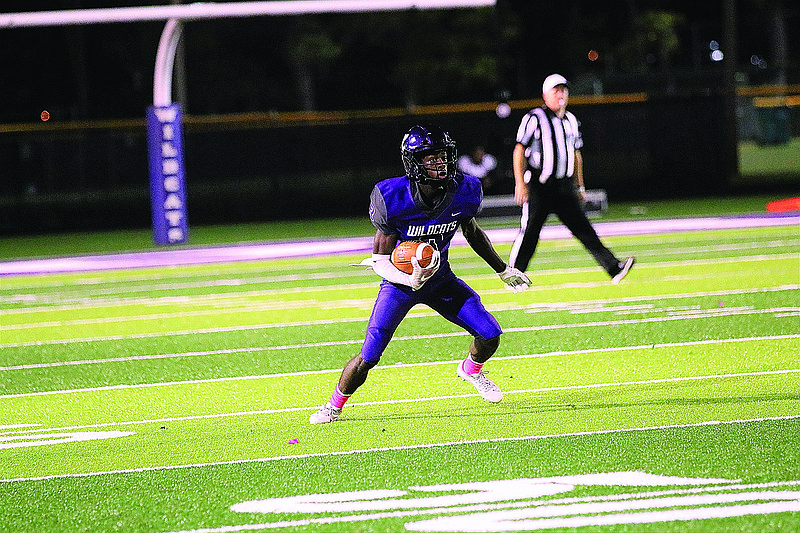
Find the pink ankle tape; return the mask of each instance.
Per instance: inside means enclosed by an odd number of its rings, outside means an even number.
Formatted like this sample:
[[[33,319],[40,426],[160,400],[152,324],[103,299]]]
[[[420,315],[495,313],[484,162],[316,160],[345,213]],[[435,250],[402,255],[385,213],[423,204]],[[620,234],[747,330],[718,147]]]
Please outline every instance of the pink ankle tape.
[[[468,356],[462,363],[462,368],[466,374],[472,374],[480,372],[484,365],[476,363]]]
[[[350,395],[345,395],[340,392],[337,387],[334,391],[332,395],[329,403],[333,406],[337,408],[341,409],[350,397]]]

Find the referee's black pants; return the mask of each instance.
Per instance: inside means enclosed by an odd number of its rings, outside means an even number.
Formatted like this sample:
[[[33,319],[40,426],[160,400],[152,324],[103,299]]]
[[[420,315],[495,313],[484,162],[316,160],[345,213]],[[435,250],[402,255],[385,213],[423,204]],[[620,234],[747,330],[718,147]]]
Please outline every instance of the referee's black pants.
[[[510,262],[514,267],[525,272],[538,244],[542,228],[549,214],[553,212],[593,256],[598,263],[613,277],[620,271],[619,261],[611,251],[603,245],[583,210],[573,182],[571,178],[557,179],[551,178],[544,184],[532,181],[528,184],[529,198],[523,209],[520,232],[512,248]]]

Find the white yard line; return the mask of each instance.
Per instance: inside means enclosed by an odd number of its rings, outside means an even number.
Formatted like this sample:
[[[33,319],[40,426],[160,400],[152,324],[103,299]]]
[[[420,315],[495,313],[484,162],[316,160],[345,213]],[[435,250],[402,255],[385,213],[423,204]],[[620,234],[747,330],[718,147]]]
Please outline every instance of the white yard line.
[[[0,275],[10,275],[103,270],[126,268],[161,267],[180,265],[284,258],[336,253],[369,253],[373,240],[368,237],[347,238],[274,243],[163,250],[152,252],[140,252],[111,254],[96,256],[61,257],[0,262]],[[703,231],[799,225],[800,216],[768,216],[701,217],[697,218],[614,221],[593,223],[600,236],[658,234],[670,232]],[[485,230],[493,243],[513,242],[519,232],[517,227]],[[552,239],[571,238],[569,231],[562,225],[546,225],[542,232],[541,239]],[[457,234],[452,242],[457,245],[466,243],[463,235]]]
[[[72,339],[61,339],[0,344],[0,348],[5,348],[62,344],[109,341],[128,339],[179,336],[236,331],[258,330],[265,329],[328,324],[336,321],[332,320],[327,320],[248,325],[149,333],[104,336]],[[791,291],[800,289],[800,285],[786,285],[775,287],[748,289],[738,289],[676,294],[668,294],[580,301],[563,304],[565,310],[573,306],[597,305],[599,303],[616,303],[646,301],[653,301],[665,299],[680,299],[700,297]],[[497,312],[524,309],[539,310],[543,307],[556,309],[561,304],[555,303],[532,304],[503,307],[492,306],[491,310]],[[368,317],[352,319],[344,319],[341,321],[367,321]],[[408,316],[430,316],[433,314],[419,313],[413,313]],[[505,292],[505,288],[499,291]]]
[[[35,305],[2,310],[0,314],[6,316],[81,310],[105,307],[179,305],[183,307],[195,305],[213,305],[214,309],[155,314],[128,315],[121,317],[112,317],[89,319],[77,323],[98,323],[154,319],[167,317],[195,316],[220,312],[236,312],[267,311],[286,308],[301,308],[309,303],[304,300],[293,302],[255,302],[249,304],[240,296],[246,293],[236,292],[234,293],[220,293],[192,296],[141,298],[116,297],[112,298],[103,297],[90,299],[85,294],[76,299],[80,303],[49,305]],[[38,303],[76,300],[68,295],[66,300],[64,292],[59,292],[54,300],[51,295],[27,295],[18,294],[4,299],[8,301],[30,301]],[[0,326],[0,330],[7,329],[17,329],[68,325],[68,321],[51,321],[47,322],[30,322]],[[603,286],[602,282],[582,282],[571,286]],[[533,290],[548,290],[557,289],[564,285],[550,285],[546,287],[534,287]],[[362,298],[363,306],[371,306],[374,298]],[[591,268],[561,269],[559,271],[576,270],[589,272],[597,269]],[[477,279],[486,276],[461,276],[465,279]],[[363,287],[373,287],[373,282],[357,285]],[[319,286],[303,288],[305,289],[324,290]],[[346,307],[352,307],[354,300],[347,300]],[[554,270],[536,272],[540,274],[557,272]],[[482,293],[497,293],[501,290],[489,290]],[[222,283],[221,286],[230,286],[234,283]],[[340,285],[328,287],[338,289]],[[208,284],[198,284],[199,288]],[[170,286],[173,290],[180,287]],[[254,296],[251,291],[247,296]],[[673,277],[669,279],[686,279]],[[354,288],[352,284],[346,287]],[[655,266],[650,264],[645,267]]]
[[[311,407],[293,407],[248,411],[139,420],[46,428],[38,427],[34,429],[16,429],[12,431],[0,432],[0,435],[20,435],[32,433],[40,433],[91,429],[122,426],[151,424],[195,420],[227,418],[244,416],[265,415],[317,410],[320,406],[316,405]],[[775,376],[800,373],[800,369],[785,369],[783,370],[761,371],[699,376],[690,376],[621,382],[616,382],[580,385],[560,386],[504,391],[504,395],[519,394],[532,394],[559,391],[596,389],[616,387],[639,386],[657,384],[753,377]],[[476,397],[480,394],[470,393],[420,398],[386,400],[366,402],[349,402],[347,407],[360,406],[391,405],[448,400]],[[522,358],[527,356],[513,356],[509,358]],[[19,426],[41,426],[29,424]],[[447,364],[457,364],[451,361]]]
[[[684,424],[678,424],[577,432],[545,435],[536,435],[480,439],[413,445],[362,449],[332,452],[326,452],[225,461],[112,470],[105,471],[20,478],[0,479],[0,483],[9,483],[27,481],[38,481],[65,478],[80,478],[104,475],[112,475],[204,467],[292,460],[320,457],[330,457],[393,451],[420,449],[426,449],[488,443],[529,441],[547,439],[614,434],[713,426],[719,426],[800,419],[800,415],[768,417],[722,421],[708,421]]]
[[[182,269],[172,269],[144,274],[131,274],[116,276],[112,279],[96,277],[82,277],[66,281],[58,280],[49,281],[33,278],[29,284],[14,284],[14,290],[60,288],[75,286],[110,285],[138,282],[152,282],[156,280],[205,279],[214,280],[238,275],[259,274],[261,282],[277,282],[311,278],[322,279],[354,276],[354,271],[344,272],[322,268],[317,271],[313,268],[306,270],[304,275],[283,274],[278,271],[273,275],[264,277],[271,271],[262,265],[235,264],[218,270],[205,269],[201,272],[187,272]],[[653,249],[636,246],[636,257],[662,256],[667,252],[672,255],[702,252],[736,251],[763,248],[781,248],[800,244],[793,233],[789,235],[777,235],[768,241],[747,239],[736,241],[726,245],[705,245],[697,244],[697,240],[689,241],[664,239],[652,241],[660,245],[657,249]],[[453,248],[450,255],[451,259],[459,258],[459,266],[467,268],[485,268],[485,263],[479,261],[469,262],[460,260],[466,258],[473,259],[476,255],[463,244]],[[572,258],[584,260],[585,253],[578,242],[569,238],[560,246],[552,244],[549,250],[575,252]],[[563,264],[564,257],[545,257],[537,259],[537,264]],[[714,238],[699,239],[699,241],[717,242]],[[245,277],[242,281],[250,283],[253,278]]]
[[[195,300],[213,301],[219,298],[233,298],[275,296],[287,294],[304,294],[317,292],[322,293],[340,291],[351,291],[355,289],[372,288],[377,287],[377,278],[372,278],[373,281],[362,283],[319,285],[281,289],[271,289],[225,292],[176,297],[180,298],[189,298]],[[119,296],[107,297],[101,294],[86,294],[81,292],[79,296],[63,298],[59,294],[33,295],[35,301],[45,303],[68,302],[76,302],[80,304],[93,300],[97,302],[108,302],[114,305],[120,305],[134,303],[139,305],[149,302],[157,303],[165,299],[175,299],[175,296],[152,297],[142,298],[137,297],[131,298]],[[0,297],[0,302],[11,303],[17,303],[26,296],[17,295],[10,297]],[[115,294],[121,292],[131,292],[114,290],[110,292]],[[138,290],[134,292],[145,292]]]
[[[93,325],[148,321],[148,320],[161,321],[166,319],[208,316],[216,316],[228,314],[235,314],[240,315],[248,313],[256,313],[268,311],[284,310],[288,308],[304,308],[308,306],[299,302],[296,307],[286,305],[281,301],[280,303],[269,303],[227,308],[216,308],[203,310],[118,316],[114,317],[78,319],[38,322],[31,322],[5,325],[0,327],[0,331],[15,331],[42,328],[66,327],[80,325]],[[364,306],[367,310],[371,309],[374,300],[364,300]],[[367,321],[366,317],[350,319],[343,319],[340,321]],[[338,323],[340,320],[319,320],[318,323]],[[352,301],[342,307],[353,308]],[[277,324],[272,327],[286,327]]]
[[[245,310],[258,307],[266,310],[290,308],[300,308],[309,304],[309,300],[304,299],[292,301],[276,300],[272,301],[256,300],[250,300],[238,297],[239,293],[217,293],[188,296],[178,296],[147,298],[107,298],[93,299],[83,298],[71,299],[79,302],[64,304],[45,304],[23,307],[18,307],[2,310],[3,316],[24,315],[34,315],[38,313],[47,313],[81,311],[93,309],[112,308],[164,307],[172,306],[184,309],[194,307],[212,307],[212,309],[202,309],[195,311],[184,311],[190,313],[213,311],[218,309]],[[28,301],[24,295],[17,295],[18,302],[23,301]],[[373,299],[363,298],[365,302],[373,303]],[[153,315],[143,314],[138,316],[148,317]],[[330,302],[331,307],[336,304]]]
[[[327,369],[321,370],[230,377],[141,384],[124,384],[78,389],[69,389],[0,395],[0,400],[11,398],[93,392],[99,391],[186,385],[190,384],[211,383],[266,379],[319,374],[340,373],[342,369]],[[800,338],[800,334],[785,335],[693,341],[670,343],[658,343],[642,345],[618,347],[598,348],[570,351],[559,351],[537,354],[502,356],[493,357],[494,361],[527,358],[537,358],[577,354],[598,353],[618,351],[627,351],[684,346],[713,345],[717,344],[791,339]],[[376,366],[373,371],[389,370],[400,367],[404,368],[440,365],[451,365],[458,362],[451,360],[404,364]],[[407,337],[411,339],[420,337]]]
[[[52,288],[59,288],[59,294],[75,294],[97,296],[113,293],[128,293],[162,291],[172,291],[179,289],[200,288],[210,286],[237,286],[310,280],[331,280],[358,276],[360,272],[355,270],[345,271],[328,269],[319,272],[307,271],[301,274],[277,274],[269,276],[258,276],[234,278],[230,277],[240,272],[223,272],[212,276],[206,273],[186,273],[178,270],[151,276],[135,276],[110,279],[100,279],[76,280],[69,283],[48,286],[34,285],[15,285],[13,291]],[[738,251],[759,249],[784,248],[800,244],[800,240],[791,240],[752,241],[723,245],[691,246],[663,246],[656,249],[636,248],[636,255],[640,260],[645,257],[656,256]],[[478,261],[459,261],[459,269],[485,269],[485,263]],[[540,258],[536,264],[562,264],[572,258],[559,257],[557,258]],[[577,249],[573,259],[582,261],[586,258],[582,250]],[[111,287],[98,290],[90,290],[91,285],[103,285]],[[124,283],[129,285],[124,287],[110,288]],[[463,256],[475,259],[474,253]],[[193,279],[196,281],[176,281],[187,278]],[[153,280],[159,280],[160,284],[154,284]],[[133,285],[137,282],[142,285]]]
[[[228,354],[294,350],[332,346],[357,345],[363,343],[363,338],[272,346],[247,347],[162,354],[156,354],[110,358],[61,361],[42,363],[31,363],[19,365],[0,366],[0,372],[30,369],[137,361],[219,355]],[[510,328],[504,328],[504,333],[513,333],[612,326],[711,318],[740,315],[773,314],[777,318],[796,317],[800,311],[800,307],[787,307],[763,309],[741,308],[691,310],[658,317],[623,319],[576,323],[566,323]],[[445,338],[467,336],[469,332],[457,331],[456,332],[392,337],[394,341],[401,341]],[[330,323],[367,321],[366,318],[334,321]],[[409,317],[433,316],[433,312],[425,314],[411,315]],[[613,309],[605,309],[602,311],[613,311]]]
[[[173,303],[190,300],[196,302],[216,301],[221,298],[234,298],[255,297],[324,292],[373,288],[377,286],[377,277],[370,276],[370,281],[363,283],[320,285],[300,287],[224,292],[189,296],[137,297],[132,298],[121,296],[106,297],[107,293],[118,294],[152,291],[148,286],[85,292],[75,291],[76,295],[72,296],[62,291],[55,294],[33,295],[16,294],[0,297],[0,302],[17,303],[28,301],[46,304],[75,302],[73,308],[80,308],[84,306],[159,305],[164,302]],[[800,258],[798,253],[775,254],[728,257],[709,259],[666,261],[654,263],[638,262],[636,269],[658,268],[693,265],[707,265],[746,262],[758,262],[791,258]],[[530,276],[548,275],[564,273],[596,272],[599,267],[578,267],[529,271]],[[561,287],[591,287],[608,286],[608,281],[574,283],[541,287],[534,285],[530,290],[539,291],[556,290]],[[53,307],[36,306],[27,308],[32,312],[47,311]],[[460,276],[466,280],[485,278],[487,274],[481,274]],[[175,286],[166,283],[161,290],[175,291]],[[195,288],[208,286],[207,283],[198,283]],[[219,286],[230,286],[231,284],[219,284]]]
[[[183,289],[191,289],[211,287],[225,287],[234,286],[257,285],[272,283],[284,283],[293,281],[322,280],[355,277],[357,272],[334,273],[332,272],[285,275],[266,277],[241,278],[217,277],[193,281],[170,281],[167,277],[160,284],[148,283],[144,279],[141,285],[130,285],[123,287],[111,287],[100,289],[90,289],[70,287],[59,290],[59,294],[68,294],[72,293],[84,296],[102,296],[110,294],[120,294],[144,292],[173,291]],[[110,283],[98,283],[102,285],[114,285],[113,279]]]

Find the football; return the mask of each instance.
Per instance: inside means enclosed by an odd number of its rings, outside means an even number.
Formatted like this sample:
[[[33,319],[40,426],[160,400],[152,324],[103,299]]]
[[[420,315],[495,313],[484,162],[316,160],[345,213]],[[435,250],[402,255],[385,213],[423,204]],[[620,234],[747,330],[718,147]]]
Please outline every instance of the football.
[[[392,262],[399,270],[410,275],[413,271],[413,266],[410,259],[415,256],[422,267],[427,267],[430,263],[435,249],[428,243],[417,241],[401,241],[393,251],[391,257]]]

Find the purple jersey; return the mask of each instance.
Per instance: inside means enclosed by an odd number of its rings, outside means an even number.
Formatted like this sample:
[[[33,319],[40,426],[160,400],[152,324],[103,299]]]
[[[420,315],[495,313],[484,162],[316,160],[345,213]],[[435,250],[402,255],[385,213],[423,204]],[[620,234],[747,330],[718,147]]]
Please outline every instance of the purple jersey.
[[[441,267],[432,280],[449,271],[448,250],[452,239],[461,224],[476,216],[480,208],[482,197],[482,186],[480,180],[472,176],[458,174],[455,179],[449,183],[444,197],[433,209],[427,206],[420,197],[415,184],[404,176],[383,180],[376,185],[371,195],[370,218],[373,224],[378,230],[387,235],[399,234],[399,241],[415,240],[428,242],[441,252]]]
[[[441,265],[437,272],[421,289],[414,291],[409,287],[383,281],[368,325],[366,337],[361,353],[364,360],[373,365],[377,363],[399,324],[414,305],[425,304],[450,321],[462,327],[474,336],[489,340],[503,333],[495,318],[487,312],[476,293],[453,273],[447,260],[450,243],[460,225],[477,215],[482,199],[482,185],[476,177],[458,174],[456,179],[449,183],[444,198],[433,208],[428,207],[421,198],[416,186],[405,176],[387,179],[378,183],[371,194],[370,218],[376,229],[387,235],[398,235],[400,240],[419,240],[431,243],[441,252]]]

